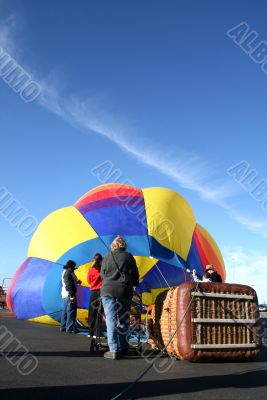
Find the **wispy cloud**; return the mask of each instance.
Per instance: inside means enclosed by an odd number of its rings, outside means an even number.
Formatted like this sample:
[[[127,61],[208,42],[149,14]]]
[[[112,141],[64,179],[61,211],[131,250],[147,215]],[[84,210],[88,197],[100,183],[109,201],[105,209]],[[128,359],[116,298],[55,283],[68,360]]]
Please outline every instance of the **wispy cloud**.
[[[240,213],[233,208],[229,205],[225,204],[223,208],[226,210],[230,217],[243,226],[252,232],[257,234],[265,238],[267,238],[267,223],[262,220],[259,220],[255,218],[251,218],[244,215]]]
[[[257,292],[260,302],[267,301],[266,282],[266,275],[267,255],[259,252],[254,252],[249,249],[241,247],[235,248],[223,248],[224,259],[226,267],[227,277],[227,282],[233,282],[253,286]]]
[[[18,51],[13,35],[13,32],[15,32],[17,27],[17,22],[19,19],[19,17],[14,15],[10,15],[5,18],[0,19],[0,46],[4,48],[7,51],[14,56],[15,56]],[[3,6],[3,2],[1,0],[0,2],[0,10],[1,10]]]
[[[179,154],[173,155],[169,150],[169,154],[165,152],[160,152],[155,148],[147,144],[142,143],[140,138],[134,141],[133,137],[128,135],[126,127],[118,126],[118,121],[106,122],[109,117],[97,108],[95,99],[88,99],[84,100],[76,97],[68,97],[67,99],[55,85],[47,80],[41,79],[36,72],[31,71],[36,80],[41,83],[42,91],[37,101],[40,105],[67,122],[73,126],[91,134],[93,132],[102,136],[109,140],[138,161],[156,170],[175,181],[179,186],[192,191],[198,194],[200,198],[217,205],[224,209],[231,218],[247,229],[264,237],[267,237],[267,224],[255,220],[239,213],[231,204],[231,198],[237,194],[238,190],[237,186],[232,182],[227,179],[216,180],[210,172],[215,170],[214,166],[210,164],[196,155],[179,149]],[[14,17],[11,17],[0,23],[0,45],[11,53],[16,51],[16,44],[12,38],[12,33],[15,23]]]
[[[241,214],[230,203],[230,198],[236,195],[240,191],[232,181],[211,179],[209,171],[214,169],[214,167],[194,154],[186,152],[180,149],[178,161],[170,162],[174,155],[170,154],[164,157],[164,153],[148,146],[142,146],[139,144],[134,144],[133,139],[125,135],[125,129],[119,127],[115,129],[110,128],[114,123],[105,123],[97,118],[105,120],[106,116],[102,113],[100,118],[95,109],[94,99],[84,101],[76,98],[66,100],[56,91],[47,86],[43,85],[44,90],[39,99],[40,104],[72,125],[86,131],[94,132],[103,136],[111,141],[124,151],[134,157],[137,161],[149,166],[172,179],[183,188],[194,191],[203,199],[223,208],[231,218],[250,231],[267,238],[267,223],[262,222]]]
[[[56,91],[43,83],[43,92],[38,100],[41,105],[62,118],[71,124],[84,130],[97,133],[110,140],[125,152],[134,157],[137,161],[155,169],[177,182],[182,187],[197,192],[202,198],[213,202],[217,204],[236,193],[238,189],[232,182],[222,181],[213,181],[209,183],[204,182],[212,176],[210,172],[213,168],[209,163],[198,156],[180,149],[178,154],[175,155],[170,152],[166,155],[165,150],[160,152],[154,147],[153,148],[148,144],[144,145],[139,143],[127,134],[127,129],[121,127],[111,128],[114,122],[105,122],[107,116],[102,113],[99,117],[95,105],[95,99],[83,100],[77,98],[65,99]],[[177,159],[174,161],[169,161],[172,159]]]

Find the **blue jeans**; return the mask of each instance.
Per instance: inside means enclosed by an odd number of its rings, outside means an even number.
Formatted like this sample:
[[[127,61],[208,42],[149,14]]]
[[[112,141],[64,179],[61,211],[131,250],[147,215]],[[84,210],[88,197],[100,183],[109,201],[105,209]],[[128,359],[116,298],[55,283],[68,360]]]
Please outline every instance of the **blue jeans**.
[[[77,308],[77,302],[72,303],[69,299],[68,297],[63,299],[63,308],[61,316],[61,330],[66,330],[66,333],[75,329],[75,325]]]
[[[106,318],[107,334],[109,349],[112,352],[117,352],[119,348],[124,349],[128,347],[128,337],[130,325],[129,319],[130,313],[131,299],[116,298],[112,297],[102,296],[102,302]]]

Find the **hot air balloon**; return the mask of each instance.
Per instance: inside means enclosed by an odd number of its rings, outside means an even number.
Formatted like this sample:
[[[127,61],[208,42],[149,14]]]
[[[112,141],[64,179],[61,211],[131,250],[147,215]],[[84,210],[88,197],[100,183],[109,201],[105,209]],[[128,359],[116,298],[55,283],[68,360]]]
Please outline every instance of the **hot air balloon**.
[[[76,274],[83,284],[78,287],[78,319],[84,323],[86,322],[90,291],[86,277],[96,252],[106,254],[114,237],[119,234],[125,238],[129,250],[135,257],[140,273],[140,283],[135,292],[142,295],[142,302],[146,305],[153,304],[157,295],[167,288],[179,285],[191,279],[187,269],[195,268],[201,276],[207,264],[213,264],[225,281],[224,262],[218,247],[208,232],[197,223],[192,209],[186,200],[176,192],[167,188],[151,187],[142,190],[132,186],[120,184],[105,184],[92,189],[79,199],[74,205],[59,209],[49,215],[40,223],[31,240],[28,251],[28,257],[17,270],[10,284],[7,299],[9,308],[15,312],[17,318],[32,321],[51,324],[59,324],[62,306],[61,291],[61,278],[63,266],[69,259],[74,260],[78,266]]]

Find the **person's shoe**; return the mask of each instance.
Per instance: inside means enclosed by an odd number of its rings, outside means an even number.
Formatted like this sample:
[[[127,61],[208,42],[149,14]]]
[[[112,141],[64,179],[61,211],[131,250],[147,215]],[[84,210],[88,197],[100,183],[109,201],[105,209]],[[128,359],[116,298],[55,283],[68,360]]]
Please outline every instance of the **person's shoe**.
[[[132,346],[122,349],[119,350],[119,355],[122,356],[132,356],[137,355],[137,351],[135,347],[131,347]]]
[[[118,359],[118,354],[119,353],[115,352],[108,351],[104,353],[104,358],[112,359],[114,360]]]
[[[121,356],[125,356],[129,355],[129,349],[127,348],[123,348],[125,349],[121,349],[119,352]]]
[[[90,352],[92,352],[94,349],[94,339],[92,335],[88,335],[89,347]]]
[[[73,330],[66,331],[66,333],[69,333],[76,334],[80,332],[76,329],[71,329]]]
[[[60,328],[60,332],[63,333],[67,332],[66,331],[66,329],[64,329]]]

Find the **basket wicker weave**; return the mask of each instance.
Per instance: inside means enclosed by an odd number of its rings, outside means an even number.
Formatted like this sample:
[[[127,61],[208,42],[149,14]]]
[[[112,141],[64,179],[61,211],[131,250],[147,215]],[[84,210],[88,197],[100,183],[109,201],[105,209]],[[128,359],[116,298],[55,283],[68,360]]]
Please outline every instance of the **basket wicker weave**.
[[[247,286],[216,283],[186,283],[178,287],[162,293],[157,297],[152,315],[153,324],[151,329],[156,343],[163,347],[167,345],[167,353],[180,359],[193,361],[224,360],[238,360],[251,359],[259,353],[260,345],[260,339],[257,334],[257,323],[259,319],[257,295],[253,289]],[[176,327],[184,316],[185,317],[179,329],[175,334]],[[186,315],[185,312],[191,300],[192,302]],[[174,333],[173,339],[167,344]]]

